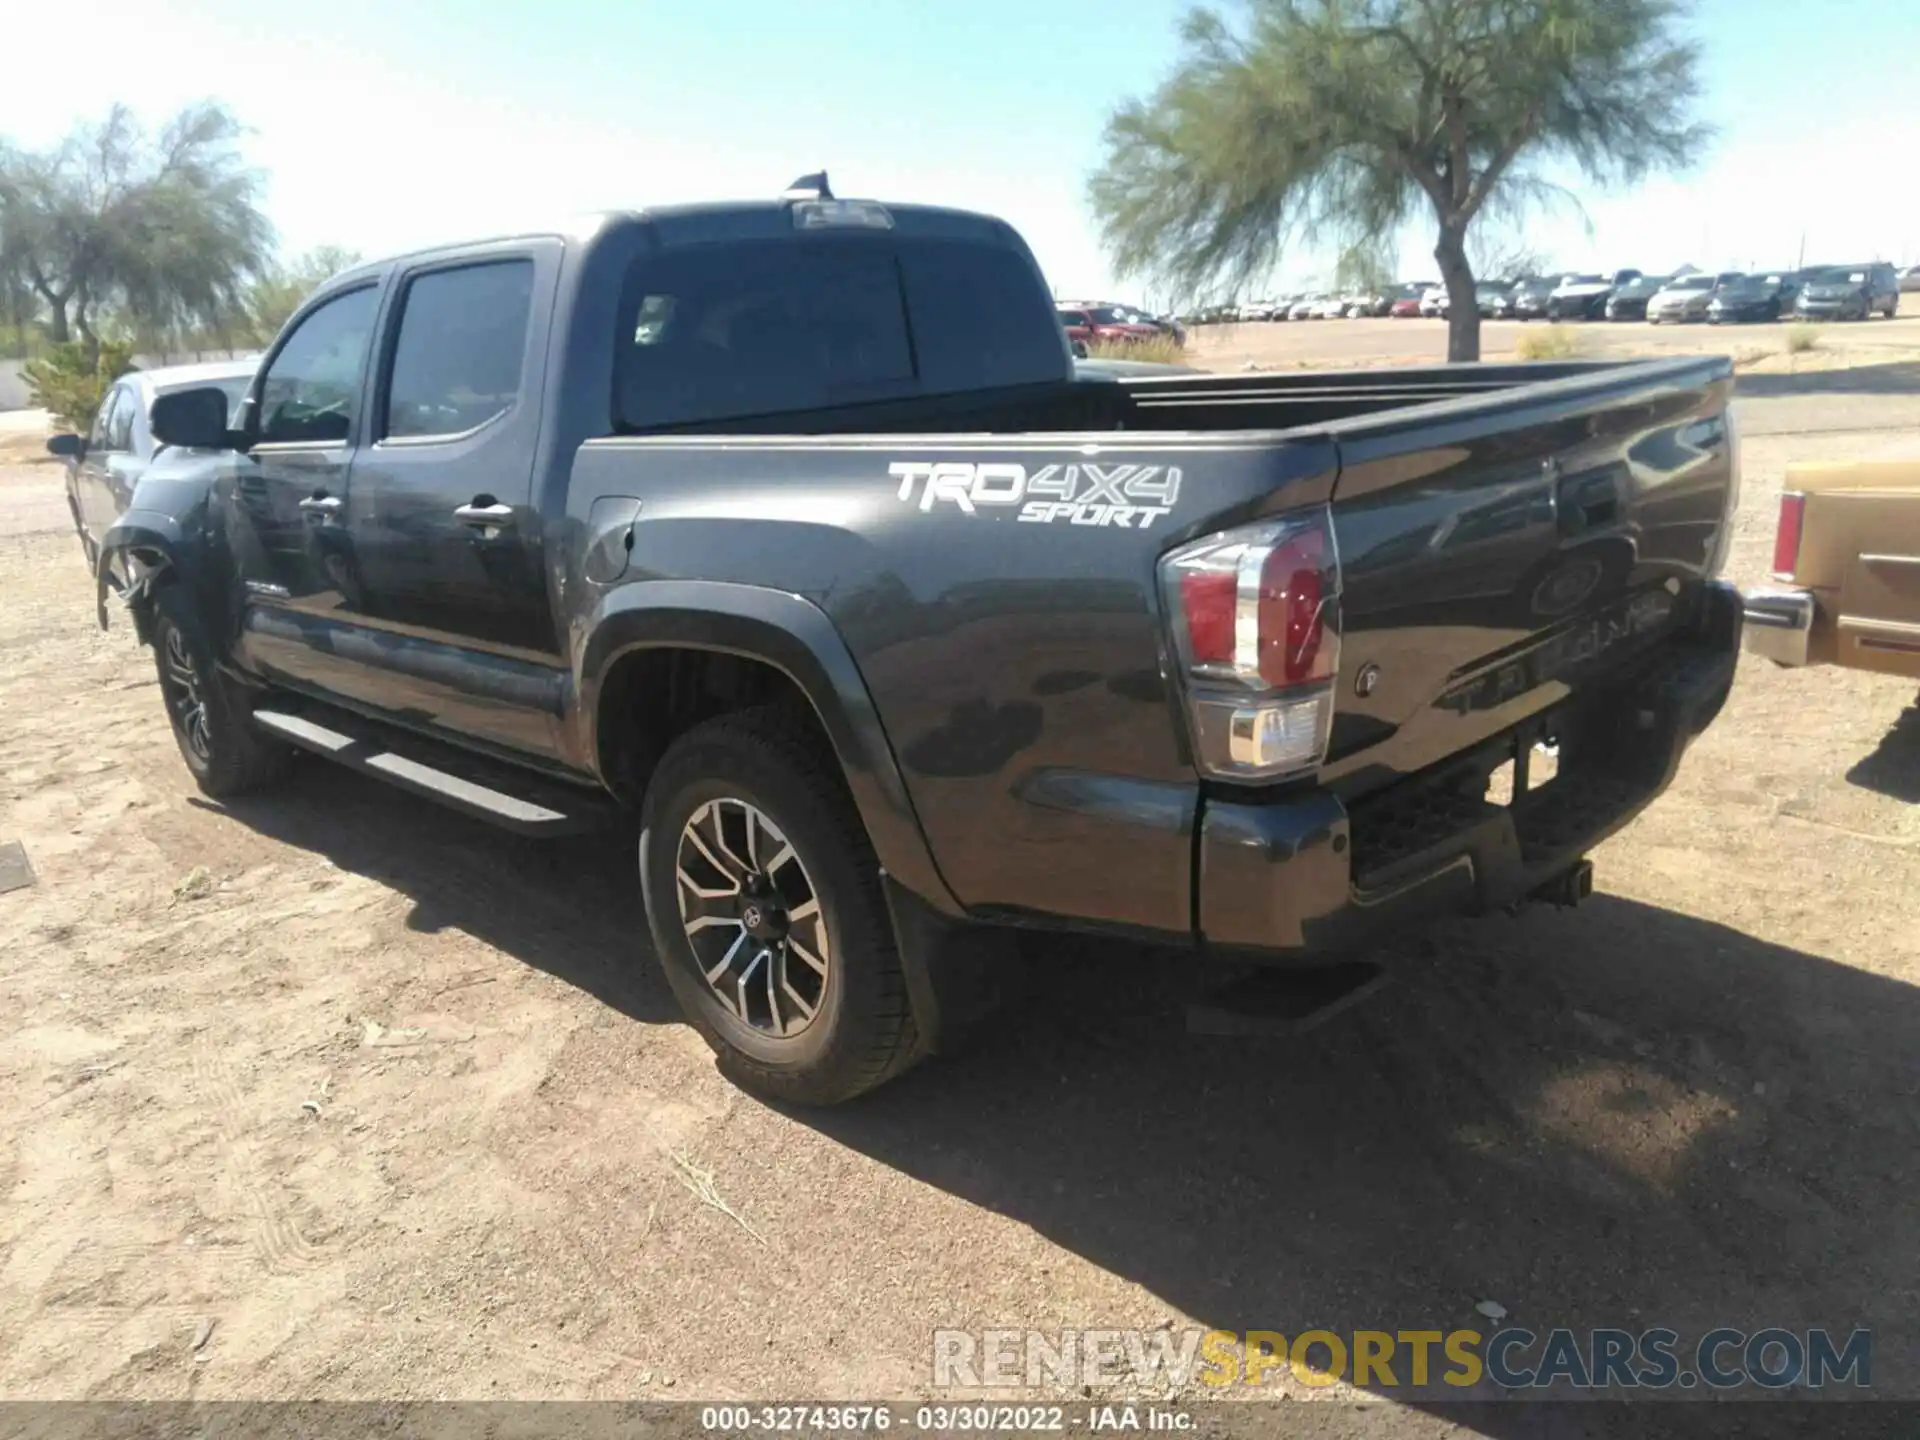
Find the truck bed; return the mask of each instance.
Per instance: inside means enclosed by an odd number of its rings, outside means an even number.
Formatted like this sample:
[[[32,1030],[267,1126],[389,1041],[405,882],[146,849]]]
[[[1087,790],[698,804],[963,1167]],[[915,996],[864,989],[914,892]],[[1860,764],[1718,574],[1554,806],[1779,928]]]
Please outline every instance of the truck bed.
[[[727,433],[629,435],[587,442],[571,467],[569,506],[583,523],[595,498],[621,494],[640,502],[625,579],[701,577],[783,589],[819,605],[847,641],[871,693],[947,885],[970,911],[1013,919],[1030,914],[1165,936],[1190,934],[1195,919],[1194,842],[1212,788],[1197,781],[1173,681],[1155,562],[1182,541],[1292,508],[1331,502],[1344,582],[1339,704],[1322,783],[1349,805],[1545,714],[1677,623],[1721,559],[1733,481],[1728,361],[1691,358],[1640,363],[1474,366],[1284,375],[1092,379],[1012,393],[857,407],[730,425]]]

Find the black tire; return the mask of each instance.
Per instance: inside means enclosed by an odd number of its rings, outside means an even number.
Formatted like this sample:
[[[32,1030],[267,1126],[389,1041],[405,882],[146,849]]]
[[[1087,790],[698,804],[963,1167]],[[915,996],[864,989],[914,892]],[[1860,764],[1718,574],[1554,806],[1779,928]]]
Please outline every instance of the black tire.
[[[217,668],[212,649],[183,591],[169,584],[154,596],[153,646],[162,696],[179,750],[202,793],[214,798],[227,798],[261,788],[282,777],[291,759],[291,749],[261,734],[251,723],[252,698],[245,688]]]
[[[642,808],[641,877],[654,948],[687,1020],[713,1049],[722,1072],[743,1089],[773,1101],[803,1105],[830,1105],[849,1100],[893,1078],[917,1060],[919,1047],[877,860],[830,749],[807,713],[786,707],[770,707],[727,714],[695,727],[670,745],[650,780]],[[751,807],[784,836],[824,925],[828,966],[814,993],[815,1010],[796,1034],[777,1034],[719,999],[683,920],[680,854],[687,827],[715,801]],[[772,996],[774,959],[768,955],[766,990]],[[739,980],[743,1009],[747,998],[744,975]]]

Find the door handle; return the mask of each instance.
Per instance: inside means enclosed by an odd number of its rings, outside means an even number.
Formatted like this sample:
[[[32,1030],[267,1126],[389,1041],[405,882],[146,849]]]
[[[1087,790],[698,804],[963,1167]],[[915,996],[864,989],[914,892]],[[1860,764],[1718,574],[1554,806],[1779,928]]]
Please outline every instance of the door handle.
[[[514,512],[511,506],[494,502],[482,503],[476,502],[458,506],[453,513],[455,518],[464,523],[478,527],[498,528],[512,522]]]
[[[319,515],[323,517],[335,514],[342,508],[343,502],[339,497],[333,497],[321,492],[298,501],[301,512]]]

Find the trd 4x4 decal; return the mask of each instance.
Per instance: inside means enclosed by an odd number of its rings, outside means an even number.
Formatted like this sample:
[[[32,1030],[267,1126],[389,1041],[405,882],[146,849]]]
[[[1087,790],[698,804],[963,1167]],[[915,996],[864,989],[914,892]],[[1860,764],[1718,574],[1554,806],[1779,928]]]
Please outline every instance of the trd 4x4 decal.
[[[1016,463],[898,462],[889,465],[889,474],[898,481],[898,499],[929,513],[939,504],[950,504],[969,515],[1017,507],[1017,521],[1030,523],[1065,523],[1100,527],[1147,528],[1177,505],[1182,476],[1179,468],[1154,465],[1050,464],[1030,474]]]

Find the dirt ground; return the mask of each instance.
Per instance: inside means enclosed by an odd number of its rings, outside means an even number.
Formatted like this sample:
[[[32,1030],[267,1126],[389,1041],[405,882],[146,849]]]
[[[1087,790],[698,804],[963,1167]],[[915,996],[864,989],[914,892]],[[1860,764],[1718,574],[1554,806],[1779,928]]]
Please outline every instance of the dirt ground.
[[[607,842],[527,843],[314,762],[279,791],[224,809],[197,797],[165,726],[150,661],[123,624],[102,635],[52,465],[0,471],[0,838],[23,840],[39,883],[0,898],[0,1397],[910,1397],[928,1394],[936,1327],[1437,1328],[1473,1325],[1486,1298],[1526,1325],[1874,1327],[1878,1390],[1919,1394],[1920,720],[1911,683],[1746,663],[1726,713],[1691,753],[1672,792],[1596,855],[1600,894],[1584,909],[1448,925],[1397,948],[1397,982],[1315,1033],[1287,1042],[1192,1039],[1178,1018],[1192,962],[1071,940],[1030,945],[1037,994],[964,1057],[927,1065],[869,1100],[823,1115],[770,1110],[722,1082],[649,963],[628,854]],[[1793,460],[1920,451],[1920,381],[1858,371],[1756,384],[1739,403],[1746,473],[1732,578],[1760,578],[1783,467]],[[1435,1416],[1383,1405],[1379,1428],[1428,1434]]]

